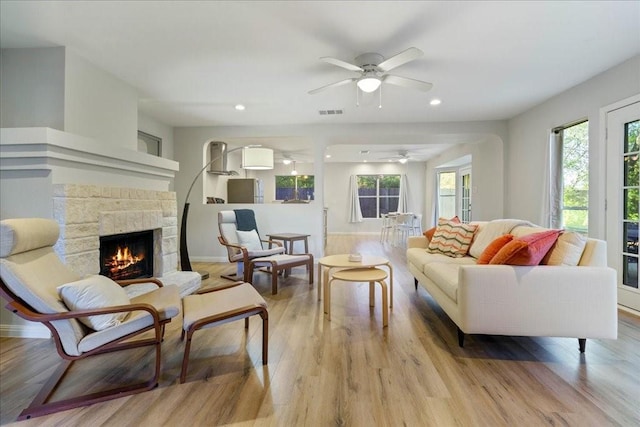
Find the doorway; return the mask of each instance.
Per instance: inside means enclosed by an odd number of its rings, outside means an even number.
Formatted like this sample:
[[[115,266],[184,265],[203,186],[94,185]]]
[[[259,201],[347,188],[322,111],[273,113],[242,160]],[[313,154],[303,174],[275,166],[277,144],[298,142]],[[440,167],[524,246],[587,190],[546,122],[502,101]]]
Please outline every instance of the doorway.
[[[640,191],[639,173],[640,169],[640,141],[638,137],[640,129],[640,100],[606,113],[607,139],[607,194],[606,217],[606,232],[608,247],[608,265],[616,269],[618,278],[618,304],[640,311],[640,292],[638,279],[639,243],[638,239],[640,203],[639,199]]]

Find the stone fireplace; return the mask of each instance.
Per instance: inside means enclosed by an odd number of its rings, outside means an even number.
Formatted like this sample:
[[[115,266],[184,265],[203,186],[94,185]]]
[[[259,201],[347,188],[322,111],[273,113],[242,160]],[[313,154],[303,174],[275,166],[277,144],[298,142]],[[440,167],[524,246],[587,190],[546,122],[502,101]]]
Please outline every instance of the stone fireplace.
[[[178,261],[177,214],[176,196],[174,192],[170,192],[90,185],[68,184],[53,185],[53,210],[54,218],[61,226],[61,236],[54,248],[62,260],[79,274],[98,274],[100,270],[100,237],[151,230],[154,236],[153,263],[154,267],[153,276],[162,277],[177,270]]]

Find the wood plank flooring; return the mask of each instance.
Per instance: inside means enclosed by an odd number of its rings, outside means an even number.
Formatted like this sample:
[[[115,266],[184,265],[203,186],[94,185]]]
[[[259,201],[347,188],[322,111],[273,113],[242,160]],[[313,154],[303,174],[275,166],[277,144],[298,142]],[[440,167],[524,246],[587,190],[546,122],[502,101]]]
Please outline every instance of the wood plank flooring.
[[[368,284],[337,283],[332,290],[332,321],[324,320],[322,303],[317,301],[316,289],[306,284],[304,267],[296,268],[288,279],[280,278],[279,294],[271,296],[269,275],[256,273],[255,286],[269,304],[269,365],[261,365],[261,319],[253,316],[246,334],[241,320],[195,333],[186,383],[178,384],[184,344],[180,340],[181,317],[170,323],[163,347],[163,373],[159,387],[145,393],[17,423],[21,426],[215,426],[526,426],[549,425],[590,426],[640,426],[640,318],[619,312],[619,340],[587,340],[587,354],[579,354],[577,339],[486,336],[467,336],[463,350],[457,346],[456,327],[422,288],[416,292],[405,262],[404,249],[379,244],[377,236],[330,236],[326,254],[359,252],[390,257],[394,266],[394,308],[390,311],[388,328],[381,328],[380,295],[377,287],[375,308],[368,307]],[[3,338],[0,342],[0,425],[12,425],[22,409],[26,407],[59,360],[50,340]],[[148,350],[135,350],[76,363],[57,395],[66,396],[81,388],[95,388],[147,374],[143,364],[152,361]],[[229,283],[218,276],[235,268],[227,264],[195,263],[194,268],[212,273],[205,286]]]

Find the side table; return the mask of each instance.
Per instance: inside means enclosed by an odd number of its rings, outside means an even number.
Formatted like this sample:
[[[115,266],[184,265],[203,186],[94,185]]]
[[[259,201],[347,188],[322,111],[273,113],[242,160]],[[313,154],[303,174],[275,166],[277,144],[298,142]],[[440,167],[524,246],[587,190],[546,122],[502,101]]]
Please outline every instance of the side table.
[[[293,254],[293,245],[295,241],[304,241],[305,250],[304,253],[309,253],[308,246],[308,240],[309,234],[285,233],[280,233],[276,234],[267,234],[266,236],[271,240],[275,240],[282,241],[284,245],[286,253],[290,255]],[[273,245],[269,242],[269,249]],[[287,246],[287,242],[290,244]]]

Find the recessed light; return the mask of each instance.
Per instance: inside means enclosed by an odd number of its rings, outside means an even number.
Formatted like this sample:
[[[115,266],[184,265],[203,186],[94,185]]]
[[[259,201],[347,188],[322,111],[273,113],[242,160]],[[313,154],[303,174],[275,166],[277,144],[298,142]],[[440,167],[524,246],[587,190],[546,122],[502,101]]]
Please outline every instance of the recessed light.
[[[236,104],[234,108],[239,111],[244,111],[246,107],[245,106],[241,104]]]
[[[364,163],[367,163],[367,160],[363,160]]]
[[[440,105],[442,101],[439,99],[433,99],[430,101],[430,105],[434,106],[439,105]]]
[[[326,157],[327,158],[331,158],[331,154],[326,154],[325,158]]]

